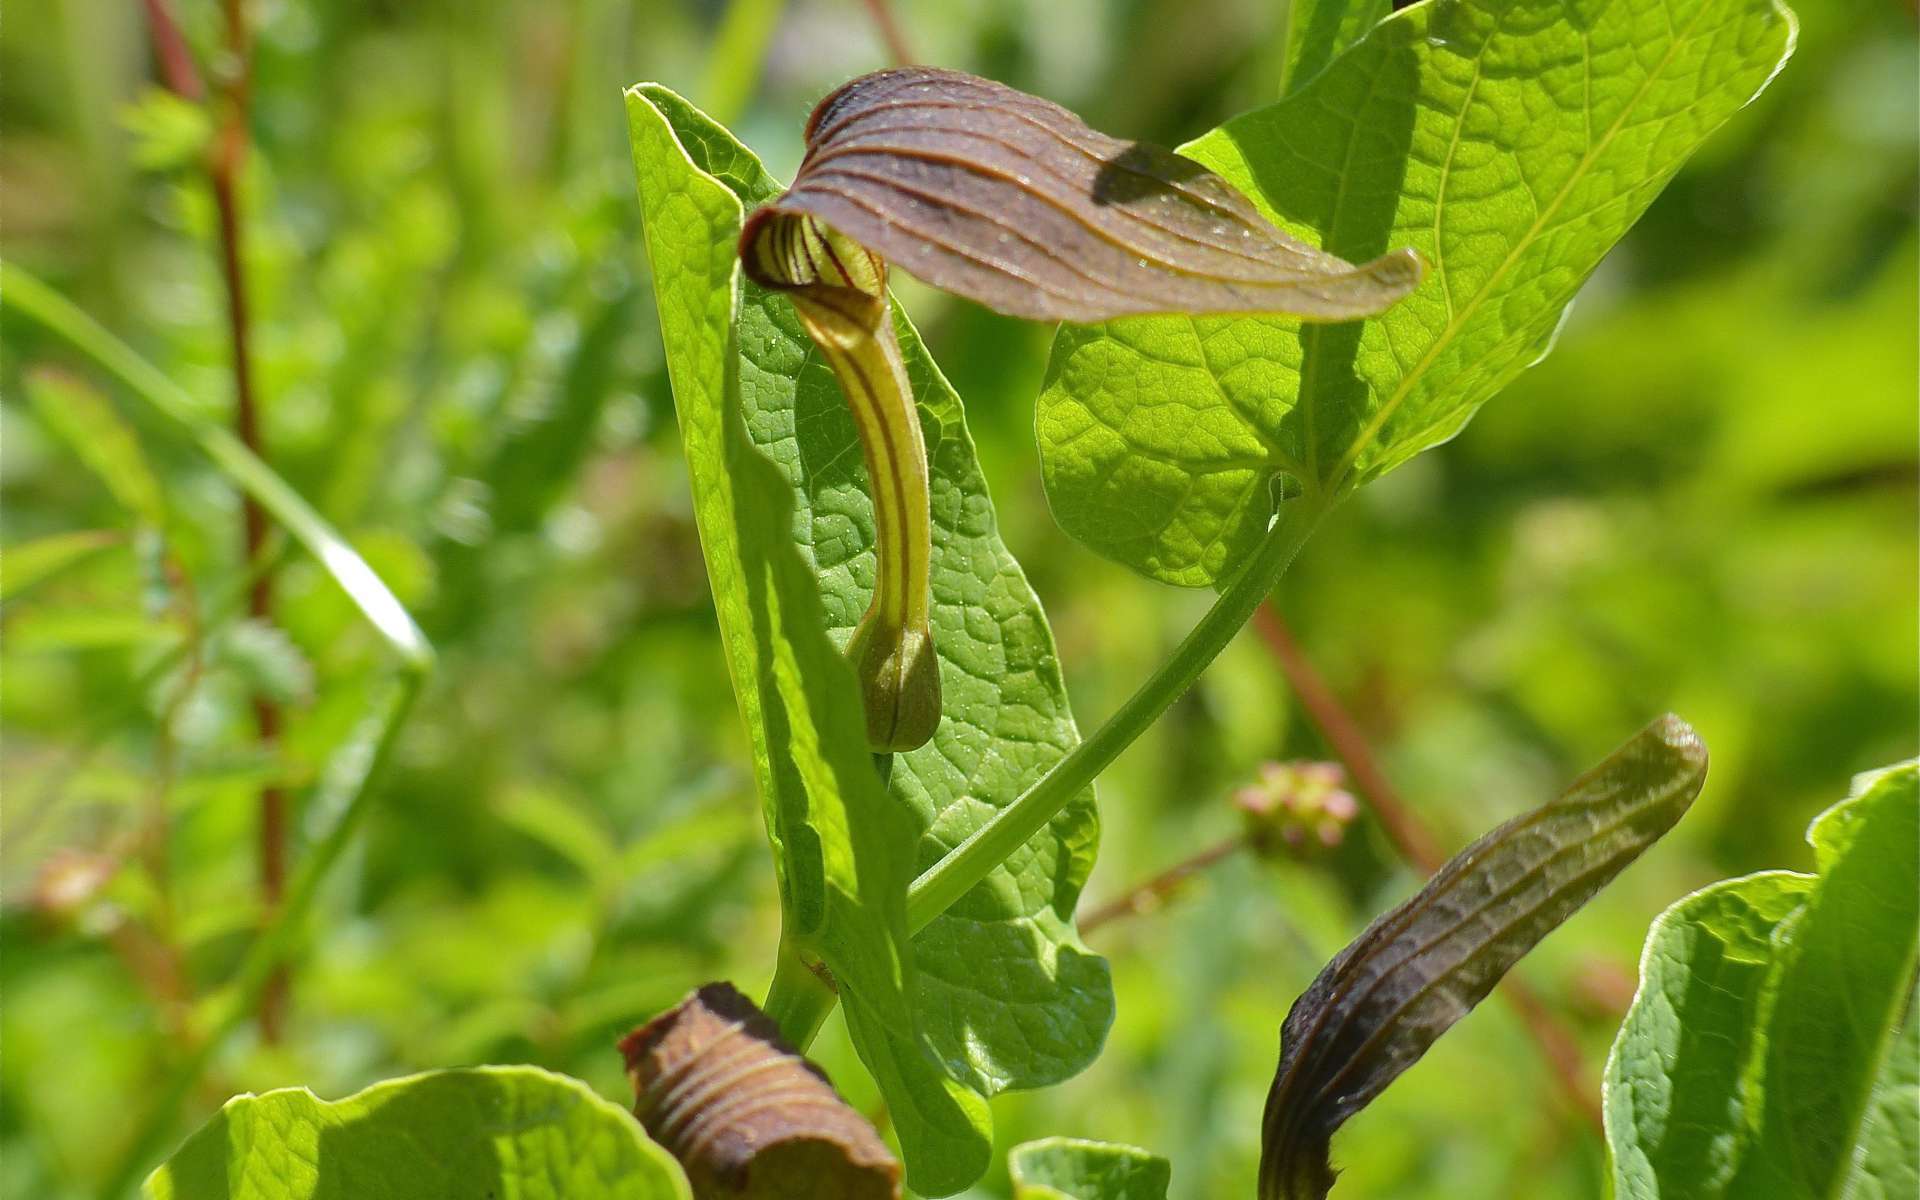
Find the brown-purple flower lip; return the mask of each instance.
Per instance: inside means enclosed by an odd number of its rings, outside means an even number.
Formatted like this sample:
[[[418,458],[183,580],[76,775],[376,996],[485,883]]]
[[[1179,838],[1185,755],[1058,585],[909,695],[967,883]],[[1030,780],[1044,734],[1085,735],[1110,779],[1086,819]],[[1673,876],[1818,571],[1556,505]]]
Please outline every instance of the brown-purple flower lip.
[[[1170,150],[1101,134],[1056,104],[988,80],[951,70],[911,67],[874,73],[853,80],[821,101],[807,125],[805,157],[791,189],[755,214],[743,234],[743,250],[775,215],[809,215],[928,283],[1015,317],[1085,323],[1152,313],[1274,312],[1325,322],[1377,314],[1412,291],[1424,276],[1424,264],[1412,250],[1398,250],[1359,266],[1309,246],[1276,227],[1223,178]]]

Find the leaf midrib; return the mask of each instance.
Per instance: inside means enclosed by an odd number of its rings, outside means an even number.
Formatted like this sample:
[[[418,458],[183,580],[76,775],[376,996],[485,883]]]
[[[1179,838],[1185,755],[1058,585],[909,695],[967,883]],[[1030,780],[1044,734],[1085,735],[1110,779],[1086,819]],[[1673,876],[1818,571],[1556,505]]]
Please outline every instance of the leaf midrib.
[[[1526,251],[1531,249],[1551,218],[1556,215],[1576,184],[1585,178],[1600,155],[1610,147],[1628,118],[1645,99],[1655,82],[1663,78],[1682,46],[1690,44],[1700,20],[1710,5],[1696,5],[1693,17],[1684,30],[1673,35],[1667,51],[1598,141],[1592,144],[1549,204],[1541,209],[1531,227],[1517,242],[1456,319],[1451,321],[1412,370],[1406,373],[1392,395],[1354,441],[1327,482],[1327,491],[1336,493],[1355,466],[1360,455],[1370,446],[1413,388]],[[1590,39],[1583,39],[1587,52],[1584,57],[1590,94],[1592,61]],[[1451,172],[1443,176],[1436,204],[1443,204]],[[1455,119],[1456,134],[1466,118],[1464,110]],[[1590,124],[1592,108],[1587,104],[1587,118]]]
[[[1306,402],[1302,406],[1306,477],[1317,482],[1319,457],[1316,427],[1314,397],[1320,357],[1320,342],[1323,336],[1323,327],[1318,324],[1306,326],[1305,338],[1312,338],[1312,347],[1303,344],[1302,374],[1297,395]],[[1333,203],[1329,231],[1336,227],[1347,198],[1354,152],[1359,137],[1357,121],[1348,124],[1349,132]],[[1384,72],[1375,72],[1369,80],[1366,92],[1356,109],[1356,113],[1364,113],[1373,100]]]

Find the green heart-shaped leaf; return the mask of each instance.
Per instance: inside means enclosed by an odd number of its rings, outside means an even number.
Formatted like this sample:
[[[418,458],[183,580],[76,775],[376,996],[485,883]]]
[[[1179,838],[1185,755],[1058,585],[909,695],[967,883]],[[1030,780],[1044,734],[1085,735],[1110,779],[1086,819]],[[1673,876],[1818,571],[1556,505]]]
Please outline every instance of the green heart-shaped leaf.
[[[434,1072],[383,1082],[337,1102],[322,1101],[304,1088],[235,1097],[148,1179],[144,1194],[153,1200],[419,1200],[426,1197],[488,1197],[499,1200],[688,1200],[689,1188],[675,1160],[649,1139],[633,1116],[572,1079],[531,1067],[484,1067]]]
[[[932,528],[932,625],[941,669],[942,720],[929,744],[894,756],[887,798],[863,752],[855,772],[845,737],[860,745],[861,706],[847,666],[825,658],[850,636],[873,590],[872,513],[855,425],[832,373],[816,356],[787,299],[738,280],[733,258],[743,207],[781,191],[748,150],[670,91],[646,85],[629,93],[657,291],[706,552],[741,695],[766,697],[765,638],[777,626],[750,618],[729,565],[745,542],[779,569],[783,610],[777,631],[805,654],[819,723],[832,725],[833,786],[861,835],[904,821],[908,845],[860,874],[878,889],[881,870],[914,873],[929,866],[1037,779],[1078,740],[1044,612],[999,536],[959,402],[902,315],[895,330],[929,450]],[[878,1055],[878,1030],[855,1025],[856,1046],[886,1092],[914,1190],[939,1195],[965,1187],[986,1170],[991,1142],[985,1098],[1005,1088],[1046,1086],[1079,1072],[1098,1053],[1114,1011],[1106,963],[1081,945],[1070,916],[1091,866],[1097,834],[1090,795],[1074,803],[989,878],[896,951],[911,1005],[886,1017],[895,1038],[922,1037],[950,1080],[935,1089],[901,1039],[892,1058]],[[809,744],[767,730],[768,712],[743,699],[754,734],[791,927],[812,928],[814,861],[848,834],[815,818],[803,782],[780,763]],[[854,1018],[859,986],[823,946]],[[787,563],[803,563],[806,596]],[[730,311],[736,318],[731,342],[721,321]],[[889,891],[886,936],[895,938]]]
[[[1912,1031],[1890,1056],[1889,1045],[1912,985],[1920,927],[1920,769],[1910,764],[1873,775],[1855,795],[1819,816],[1809,830],[1819,874],[1772,871],[1714,884],[1678,902],[1654,923],[1643,955],[1640,988],[1607,1065],[1605,1111],[1617,1194],[1624,1200],[1727,1200],[1762,1196],[1788,1200],[1824,1200],[1843,1195],[1912,1195],[1915,1095]],[[1880,1078],[1877,1118],[1862,1125]]]
[[[1283,229],[1351,262],[1412,246],[1432,267],[1412,296],[1366,322],[1314,326],[1279,317],[1139,318],[1059,331],[1037,420],[1048,494],[1061,526],[1095,549],[1164,582],[1204,587],[1231,575],[1270,521],[1280,491],[1298,487],[1339,496],[1457,433],[1474,411],[1544,352],[1577,289],[1695,149],[1767,83],[1793,45],[1793,16],[1774,0],[1440,0],[1402,10],[1279,103],[1241,116],[1181,149],[1243,190]]]

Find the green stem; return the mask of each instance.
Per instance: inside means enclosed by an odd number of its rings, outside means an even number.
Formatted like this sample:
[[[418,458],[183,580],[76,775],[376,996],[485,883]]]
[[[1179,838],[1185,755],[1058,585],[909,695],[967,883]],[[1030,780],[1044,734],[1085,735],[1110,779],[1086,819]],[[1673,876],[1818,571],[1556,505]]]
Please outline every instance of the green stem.
[[[705,110],[718,123],[730,126],[737,120],[762,78],[762,68],[785,7],[785,0],[731,0],[710,44],[699,93]]]
[[[1311,494],[1290,500],[1254,552],[1251,561],[1177,647],[1173,655],[1106,722],[1018,798],[912,882],[908,895],[909,932],[917,933],[983,879],[1036,833],[1167,710],[1231,641],[1278,582],[1330,505],[1319,495]],[[834,993],[784,941],[764,1009],[803,1053],[835,1001]]]
[[[364,559],[297,493],[224,427],[200,412],[184,390],[73,304],[22,269],[0,260],[0,292],[10,313],[23,315],[69,343],[160,414],[183,429],[219,467],[315,557],[401,659],[400,677],[329,763],[326,785],[311,806],[316,837],[280,908],[249,947],[235,976],[228,1001],[158,1094],[100,1194],[114,1198],[130,1192],[172,1133],[179,1110],[224,1040],[254,1012],[277,967],[301,931],[323,883],[369,810],[373,782],[378,778],[434,662],[433,649],[405,609]]]
[[[824,977],[812,967],[796,948],[783,939],[776,963],[775,973],[762,1009],[778,1026],[783,1037],[803,1054],[837,1001],[837,993]]]
[[[1056,764],[1035,784],[912,882],[908,897],[908,929],[918,932],[975,886],[1033,836],[1172,705],[1233,638],[1277,583],[1329,506],[1321,496],[1311,493],[1288,501],[1242,573],[1224,591],[1164,664],[1096,731]]]

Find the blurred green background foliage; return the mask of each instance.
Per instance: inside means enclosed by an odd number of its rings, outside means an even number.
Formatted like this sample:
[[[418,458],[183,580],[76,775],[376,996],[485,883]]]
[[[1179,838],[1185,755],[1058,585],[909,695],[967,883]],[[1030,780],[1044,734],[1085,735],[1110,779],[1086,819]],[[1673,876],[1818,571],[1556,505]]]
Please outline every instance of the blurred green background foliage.
[[[771,966],[777,907],[744,742],[717,644],[642,255],[619,89],[656,78],[709,109],[787,174],[814,99],[889,58],[859,0],[259,0],[244,207],[267,456],[386,576],[442,654],[371,817],[297,951],[288,1037],[235,1039],[190,1099],[193,1124],[231,1093],[305,1082],[326,1097],[425,1066],[534,1061],[624,1094],[613,1038],[707,978],[760,989]],[[1553,352],[1448,445],[1363,492],[1323,526],[1278,597],[1301,642],[1448,850],[1546,796],[1662,709],[1686,715],[1713,750],[1707,792],[1676,833],[1521,967],[1598,1065],[1627,1001],[1646,923],[1686,889],[1763,866],[1811,867],[1801,831],[1857,771],[1913,754],[1916,722],[1916,12],[1902,0],[1799,0],[1800,50],[1779,81],[1696,158],[1585,289]],[[279,552],[275,619],[247,619],[234,490],[192,447],[31,326],[7,320],[0,380],[4,495],[0,811],[0,1192],[49,1200],[91,1195],[155,1093],[195,1042],[258,921],[255,810],[263,783],[292,789],[297,861],[331,750],[352,731],[390,667],[378,641],[312,560]],[[1113,960],[1120,1015],[1101,1061],[1065,1087],[996,1103],[1005,1144],[1053,1133],[1131,1141],[1173,1158],[1176,1197],[1246,1193],[1284,1007],[1334,951],[1417,882],[1366,818],[1336,852],[1307,863],[1230,858],[1162,910],[1106,924],[1089,940]],[[161,88],[140,6],[124,0],[14,3],[0,27],[0,251],[72,296],[224,420],[233,398],[212,200],[200,162],[214,118]],[[1113,134],[1177,144],[1278,91],[1286,0],[896,0],[894,14],[917,56],[1053,97]],[[1030,426],[1050,334],[904,282],[899,291],[967,403],[1007,538],[1048,607],[1082,726],[1107,715],[1203,611],[1208,597],[1148,583],[1068,542],[1046,513]],[[1602,1149],[1562,1099],[1511,1009],[1492,1003],[1465,1023],[1335,1143],[1347,1196],[1600,1197]],[[1252,630],[1100,783],[1105,834],[1092,903],[1235,830],[1232,796],[1268,760],[1328,756]],[[180,0],[175,11],[204,69],[221,69],[219,6]],[[817,1053],[857,1105],[877,1104],[835,1018]],[[257,691],[285,707],[285,738],[263,749],[248,706]]]

